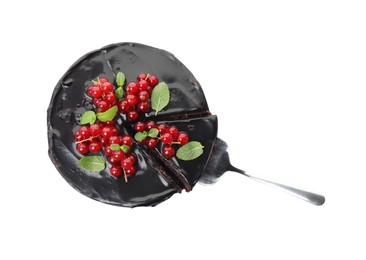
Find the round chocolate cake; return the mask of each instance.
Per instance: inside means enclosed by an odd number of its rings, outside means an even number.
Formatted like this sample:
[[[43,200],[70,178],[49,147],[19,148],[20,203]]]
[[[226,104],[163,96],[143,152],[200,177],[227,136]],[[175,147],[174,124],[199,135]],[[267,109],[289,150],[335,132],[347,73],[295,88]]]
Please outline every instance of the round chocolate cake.
[[[144,206],[153,206],[184,190],[190,192],[200,178],[205,169],[215,142],[217,133],[217,118],[210,113],[202,88],[190,71],[176,58],[169,52],[144,45],[133,43],[120,43],[107,46],[101,49],[89,53],[78,60],[65,74],[58,82],[53,93],[47,115],[48,129],[49,155],[56,168],[70,185],[83,194],[98,201],[114,205],[127,207]],[[118,99],[113,102],[120,102],[125,98],[133,108],[135,103],[128,95],[127,83],[135,81],[137,76],[142,73],[146,73],[146,81],[149,75],[153,75],[169,87],[169,101],[167,105],[158,111],[153,109],[148,102],[148,108],[138,106],[141,112],[130,118],[122,112],[124,105],[114,105],[119,108],[114,118],[114,126],[118,131],[120,136],[130,136],[135,137],[132,145],[127,146],[118,141],[114,146],[127,148],[124,158],[132,151],[135,163],[133,176],[126,178],[126,170],[120,177],[116,177],[118,171],[111,173],[111,168],[116,162],[108,161],[107,150],[98,148],[95,153],[91,153],[93,148],[89,147],[85,153],[82,146],[76,146],[84,141],[76,141],[75,136],[80,130],[81,122],[87,111],[96,111],[97,118],[103,121],[104,109],[101,104],[97,104],[90,95],[90,87],[96,84],[102,84],[99,79],[105,79],[112,83]],[[136,123],[140,122],[144,123],[153,121],[158,125],[174,126],[203,147],[203,153],[193,160],[179,159],[178,153],[167,156],[165,147],[167,143],[174,149],[178,149],[183,142],[171,141],[169,135],[165,136],[160,132],[158,136],[152,131],[139,132],[143,137],[152,140],[152,146],[146,145],[146,140],[136,139],[137,130]],[[105,161],[105,167],[98,172],[82,167],[81,158],[90,156],[98,157]],[[156,86],[152,91],[151,98],[160,94]],[[116,89],[120,86],[124,96],[118,98]],[[119,83],[115,80],[121,74],[126,83]],[[107,95],[103,95],[103,99],[108,99]],[[93,119],[90,125],[95,123]]]

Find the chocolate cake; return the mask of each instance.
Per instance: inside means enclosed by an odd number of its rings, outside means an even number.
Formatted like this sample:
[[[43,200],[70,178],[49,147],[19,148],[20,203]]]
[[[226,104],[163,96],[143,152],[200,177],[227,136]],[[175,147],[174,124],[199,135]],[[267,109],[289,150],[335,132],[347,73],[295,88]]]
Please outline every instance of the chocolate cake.
[[[49,155],[56,168],[67,182],[79,192],[95,200],[109,204],[126,207],[147,206],[154,206],[169,198],[174,194],[185,190],[189,193],[199,180],[204,171],[215,143],[217,134],[217,117],[210,113],[202,88],[190,71],[172,54],[163,50],[136,43],[120,43],[107,46],[101,49],[88,53],[77,61],[58,82],[53,93],[47,115],[48,129]],[[175,156],[168,159],[161,153],[161,144],[152,150],[139,142],[134,143],[133,147],[136,158],[136,173],[126,182],[121,178],[112,177],[108,171],[109,163],[105,169],[99,172],[93,172],[80,167],[79,161],[83,156],[76,150],[75,141],[73,135],[80,126],[80,119],[85,112],[95,108],[90,98],[86,93],[89,86],[93,84],[92,80],[101,77],[108,79],[113,83],[118,72],[123,72],[127,82],[134,80],[139,73],[144,72],[157,76],[160,82],[164,82],[169,86],[170,94],[169,104],[157,114],[151,109],[145,113],[140,113],[138,120],[144,122],[151,120],[161,124],[174,125],[181,131],[188,133],[189,139],[199,141],[204,148],[203,154],[191,161],[180,160]],[[124,114],[118,113],[115,119],[116,126],[122,134],[134,136],[136,132],[133,126],[134,122],[129,121]]]

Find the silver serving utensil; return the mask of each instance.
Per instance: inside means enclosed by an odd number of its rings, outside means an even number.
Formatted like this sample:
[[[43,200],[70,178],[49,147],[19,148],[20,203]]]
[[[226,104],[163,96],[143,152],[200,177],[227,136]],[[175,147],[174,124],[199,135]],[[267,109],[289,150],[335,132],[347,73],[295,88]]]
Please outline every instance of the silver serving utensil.
[[[225,141],[218,138],[215,144],[209,161],[203,174],[199,182],[206,184],[214,184],[225,172],[230,171],[236,172],[257,181],[271,186],[276,187],[294,196],[304,200],[315,205],[321,206],[326,201],[324,196],[309,192],[298,189],[281,184],[259,178],[248,174],[244,171],[232,166],[229,159],[229,155],[227,151],[228,146]]]

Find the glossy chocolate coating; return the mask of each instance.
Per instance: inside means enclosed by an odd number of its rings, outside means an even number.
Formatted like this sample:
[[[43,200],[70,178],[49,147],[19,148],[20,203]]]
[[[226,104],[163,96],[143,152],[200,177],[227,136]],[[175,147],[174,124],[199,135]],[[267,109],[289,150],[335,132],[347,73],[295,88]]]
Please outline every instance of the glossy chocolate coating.
[[[163,169],[170,175],[173,171],[181,173],[184,178],[192,188],[199,179],[204,170],[216,138],[217,130],[217,118],[209,113],[208,106],[201,87],[199,83],[185,66],[169,52],[140,44],[130,43],[121,43],[108,46],[88,54],[79,59],[65,74],[56,85],[47,114],[49,150],[49,155],[55,166],[68,183],[81,193],[93,199],[110,204],[129,207],[155,205],[167,199],[181,190],[167,181],[161,173]],[[125,73],[127,82],[134,81],[139,73],[146,72],[157,76],[160,81],[165,81],[169,86],[171,97],[169,105],[155,117],[153,111],[139,117],[145,121],[149,119],[177,126],[180,131],[187,131],[191,140],[200,141],[204,147],[204,154],[192,161],[184,161],[174,158],[169,160],[170,167],[163,166],[165,158],[161,155],[159,147],[153,151],[143,146],[134,145],[133,152],[137,157],[137,166],[138,172],[125,183],[123,179],[110,176],[108,163],[105,170],[99,173],[91,172],[79,167],[78,161],[82,156],[76,151],[73,133],[80,127],[79,122],[81,115],[87,110],[92,110],[91,100],[86,94],[86,88],[92,84],[92,80],[98,77],[107,77],[112,83],[119,70]],[[131,122],[126,121],[124,116],[118,115],[116,122],[122,134],[135,135]]]

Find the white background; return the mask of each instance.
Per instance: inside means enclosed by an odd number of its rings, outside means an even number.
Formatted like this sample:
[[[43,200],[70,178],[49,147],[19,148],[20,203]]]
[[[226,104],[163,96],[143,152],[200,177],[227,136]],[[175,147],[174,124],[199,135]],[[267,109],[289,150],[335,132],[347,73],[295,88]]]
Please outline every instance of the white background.
[[[104,1],[98,3],[71,1],[2,1],[0,5],[1,51],[1,116],[0,259],[213,259],[344,259],[365,259],[365,215],[366,95],[366,9],[363,1],[141,1]],[[228,173],[214,186],[197,185],[192,193],[177,195],[155,208],[121,208],[102,204],[80,195],[63,180],[48,158],[47,149],[46,111],[54,86],[70,65],[85,53],[109,44],[123,41],[134,41],[165,49],[173,53],[192,71],[203,87],[212,112],[219,116],[219,136],[229,144],[232,164],[257,176],[323,194],[328,198],[323,207],[317,207],[234,173]]]

